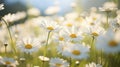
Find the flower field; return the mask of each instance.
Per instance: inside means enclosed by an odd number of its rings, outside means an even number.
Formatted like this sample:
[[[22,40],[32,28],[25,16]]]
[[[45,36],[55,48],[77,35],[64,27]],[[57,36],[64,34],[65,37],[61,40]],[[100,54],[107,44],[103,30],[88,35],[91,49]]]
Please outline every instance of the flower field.
[[[57,14],[60,10],[61,9],[57,6],[53,6],[46,9],[45,13],[49,15],[43,16],[42,16],[39,10],[40,9],[34,8],[36,7],[29,8],[25,11],[19,11],[15,13],[9,13],[1,17],[0,24],[0,67],[120,67],[120,11],[118,7],[118,4],[114,2],[105,2],[102,7],[96,8],[95,7],[91,8],[90,8],[89,12],[83,11],[82,12],[74,11],[66,13],[62,16]],[[74,8],[79,8],[76,3],[72,3],[71,6],[74,10]],[[7,8],[5,8],[3,3],[1,3],[0,6],[0,11],[1,11]]]

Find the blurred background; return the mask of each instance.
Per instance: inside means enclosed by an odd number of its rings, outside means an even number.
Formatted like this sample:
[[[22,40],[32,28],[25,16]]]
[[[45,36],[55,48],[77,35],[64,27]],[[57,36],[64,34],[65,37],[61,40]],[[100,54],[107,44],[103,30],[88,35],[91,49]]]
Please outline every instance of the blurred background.
[[[0,10],[0,15],[3,16],[6,14],[10,13],[14,13],[18,11],[27,11],[28,8],[34,7],[39,9],[41,14],[41,15],[45,16],[43,15],[48,15],[44,12],[49,8],[47,7],[51,7],[51,9],[52,11],[52,8],[55,8],[59,10],[60,11],[56,14],[61,15],[63,15],[68,12],[74,11],[75,10],[80,12],[81,11],[85,11],[83,10],[88,11],[89,11],[91,7],[101,7],[104,2],[109,1],[113,1],[117,3],[118,4],[118,8],[120,8],[120,0],[0,0],[0,3],[4,3],[5,7],[4,5],[5,9],[1,11]],[[54,6],[58,6],[57,7],[52,7]],[[49,9],[48,11],[50,11]],[[76,7],[77,6],[79,7]]]

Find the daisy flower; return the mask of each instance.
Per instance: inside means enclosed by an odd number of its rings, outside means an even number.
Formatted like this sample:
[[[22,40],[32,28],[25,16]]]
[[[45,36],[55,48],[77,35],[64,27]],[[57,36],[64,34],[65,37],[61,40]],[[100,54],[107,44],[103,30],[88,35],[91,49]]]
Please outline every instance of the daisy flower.
[[[56,42],[60,42],[58,43],[66,41],[65,35],[64,35],[62,31],[64,30],[59,31],[58,33],[54,33],[53,36],[53,40]]]
[[[74,42],[77,42],[83,39],[82,33],[79,28],[78,28],[74,26],[72,28],[68,28],[64,29],[63,33],[66,39],[66,40]]]
[[[102,5],[104,6],[99,8],[100,11],[104,11],[108,12],[117,10],[118,9],[116,4],[113,2],[107,2]]]
[[[40,49],[39,48],[41,47],[40,41],[39,43],[39,40],[38,40],[34,38],[35,39],[31,38],[33,39],[29,38],[25,38],[17,42],[17,46],[20,50],[21,51],[27,53],[31,53],[36,51]]]
[[[93,61],[92,63],[86,64],[85,67],[102,67],[102,65],[94,63]]]
[[[74,59],[80,59],[78,60],[82,59],[86,59],[88,57],[89,47],[85,46],[81,44],[77,44],[69,43],[70,42],[62,44],[59,48],[58,46],[59,49],[57,50],[61,53],[62,53],[63,56],[70,57]]]
[[[16,67],[17,64],[18,66],[18,62],[12,58],[5,57],[1,59],[0,62],[1,63],[3,64],[1,65],[6,65],[8,67],[13,66],[11,67]]]
[[[53,15],[58,13],[60,10],[61,9],[60,6],[56,5],[48,7],[45,11],[45,14],[49,15]]]
[[[48,57],[40,56],[39,55],[39,59],[43,61],[49,61],[50,59]]]
[[[32,7],[33,8],[29,8],[27,11],[27,14],[31,16],[39,16],[40,14],[40,10],[36,8]]]
[[[69,63],[65,60],[58,58],[51,58],[49,63],[50,65],[50,67],[69,67]]]
[[[60,30],[60,27],[56,22],[48,20],[49,19],[44,20],[46,19],[42,19],[41,22],[40,26],[48,31],[56,31],[56,32]]]
[[[4,8],[4,4],[0,4],[0,10],[3,10]]]
[[[106,34],[98,36],[96,43],[96,47],[98,50],[102,50],[101,49],[106,53],[115,53],[120,51],[120,41],[119,41],[115,38],[116,34],[112,29],[109,29],[106,33]]]
[[[105,32],[104,28],[103,28],[99,26],[93,26],[95,27],[87,28],[89,29],[85,32],[88,34],[95,37],[101,35],[99,34],[104,34]]]

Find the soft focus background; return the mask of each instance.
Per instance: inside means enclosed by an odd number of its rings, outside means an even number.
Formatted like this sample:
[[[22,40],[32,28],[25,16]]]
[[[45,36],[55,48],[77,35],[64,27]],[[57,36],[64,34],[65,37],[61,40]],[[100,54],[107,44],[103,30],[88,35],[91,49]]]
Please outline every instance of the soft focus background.
[[[107,1],[113,1],[111,0],[0,0],[0,3],[4,3],[5,5],[5,9],[4,10],[0,12],[1,17],[2,16],[9,13],[14,13],[18,11],[25,11],[28,9],[26,8],[34,7],[39,9],[41,13],[41,15],[46,15],[45,12],[45,11],[48,7],[57,5],[60,9],[60,11],[56,14],[60,15],[64,15],[62,14],[73,11],[73,9],[79,11],[86,10],[84,11],[89,11],[90,8],[94,6],[94,7],[98,7],[102,6],[103,3]],[[115,1],[116,3],[120,3],[120,0],[112,0]],[[80,7],[75,8],[73,7],[78,6]],[[120,7],[120,4],[119,5]]]

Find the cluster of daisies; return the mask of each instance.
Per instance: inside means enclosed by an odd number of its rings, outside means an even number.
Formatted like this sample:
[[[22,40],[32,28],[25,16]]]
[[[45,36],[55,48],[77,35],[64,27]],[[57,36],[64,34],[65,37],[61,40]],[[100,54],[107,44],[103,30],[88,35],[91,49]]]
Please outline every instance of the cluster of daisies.
[[[106,2],[99,10],[103,12],[104,13],[100,13],[96,8],[91,8],[91,11],[88,13],[82,13],[74,12],[68,13],[63,16],[58,16],[54,15],[50,16],[40,16],[40,12],[39,10],[35,8],[31,8],[26,12],[18,12],[14,14],[8,14],[1,18],[0,29],[0,38],[1,36],[0,43],[0,66],[15,67],[65,67],[108,67],[112,66],[106,56],[111,57],[118,57],[119,59],[120,48],[120,10],[117,9],[117,5],[113,2]],[[25,23],[18,24],[13,23],[17,21],[23,22],[22,20],[26,20],[24,22]],[[4,9],[3,4],[0,4],[0,10]],[[47,10],[49,13],[49,11],[54,12],[55,8],[50,7],[54,10]],[[117,61],[115,65],[117,66],[117,62],[120,63],[120,59],[115,60]],[[116,15],[115,17],[111,16],[112,13],[115,13]],[[26,17],[30,17],[26,19],[25,19]]]

